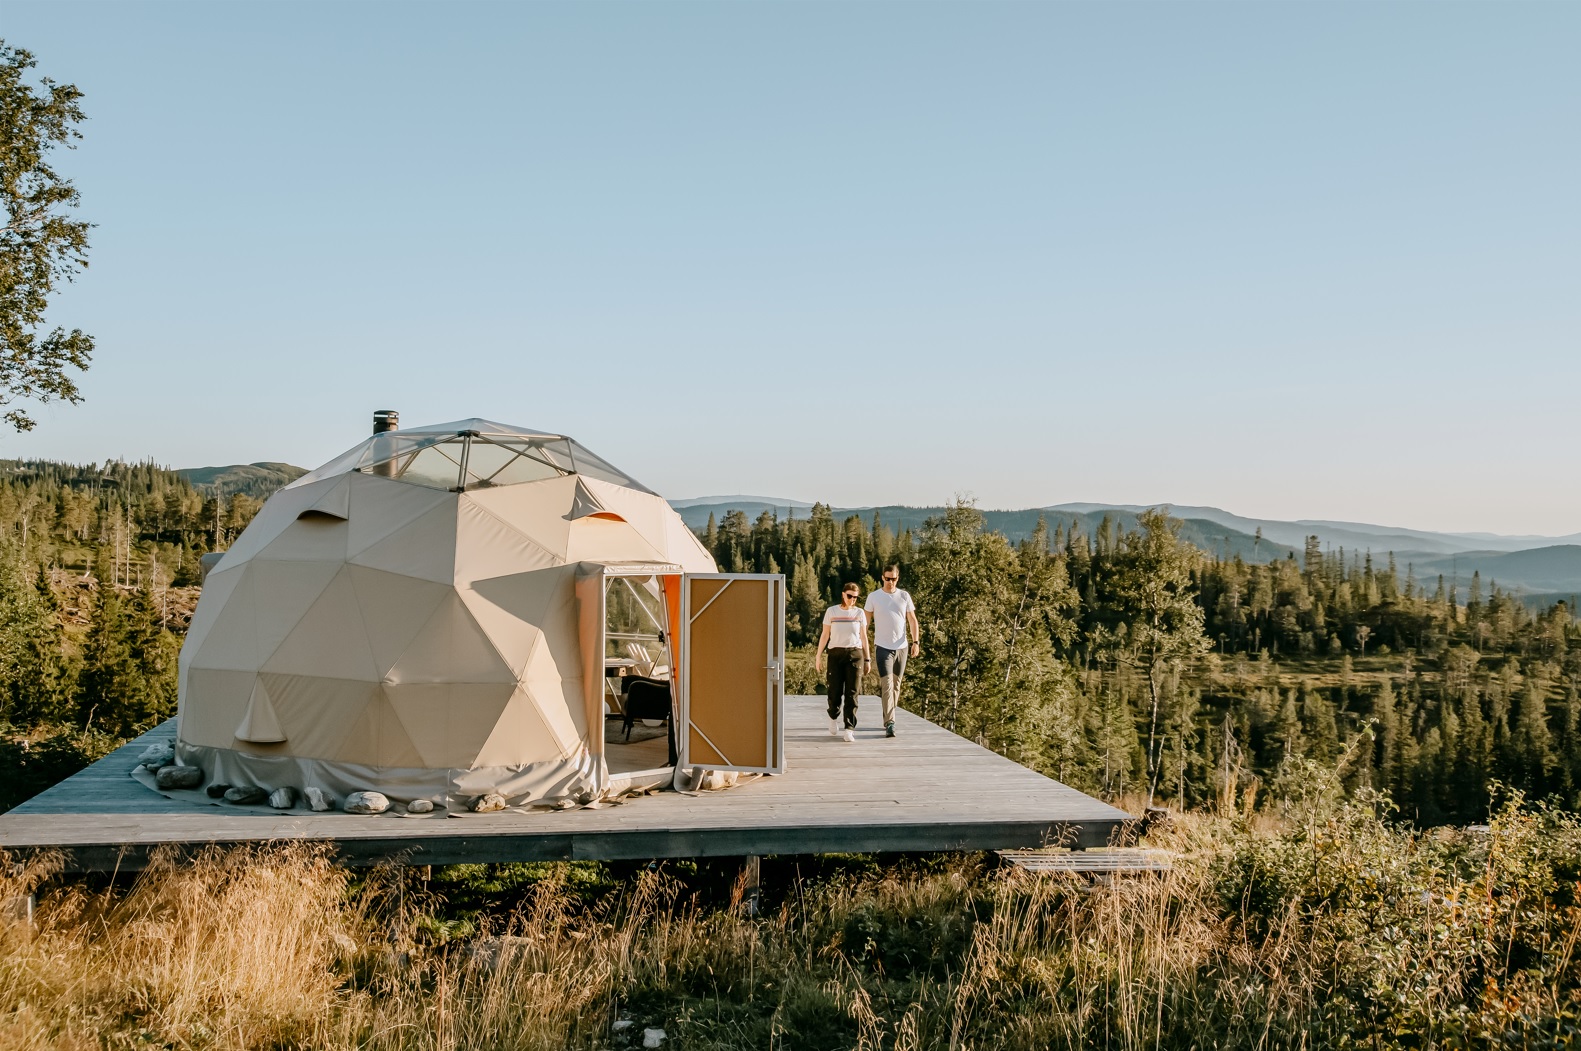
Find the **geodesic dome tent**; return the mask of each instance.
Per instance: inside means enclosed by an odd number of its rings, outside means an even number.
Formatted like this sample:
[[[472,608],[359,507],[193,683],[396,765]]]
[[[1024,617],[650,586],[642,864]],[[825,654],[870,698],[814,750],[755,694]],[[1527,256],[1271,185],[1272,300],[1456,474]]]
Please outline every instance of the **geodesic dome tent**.
[[[183,763],[202,767],[212,784],[319,787],[336,795],[371,788],[401,800],[425,798],[445,806],[491,791],[515,801],[601,789],[601,726],[599,664],[579,637],[577,578],[591,564],[630,564],[673,573],[714,571],[714,561],[666,501],[568,438],[476,419],[376,435],[275,494],[209,574],[181,654],[177,754]]]

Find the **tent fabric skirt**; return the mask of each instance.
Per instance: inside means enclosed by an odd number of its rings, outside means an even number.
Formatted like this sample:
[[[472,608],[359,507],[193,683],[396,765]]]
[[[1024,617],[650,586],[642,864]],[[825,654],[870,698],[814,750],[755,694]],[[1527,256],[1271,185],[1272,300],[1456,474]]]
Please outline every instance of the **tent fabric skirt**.
[[[177,740],[176,755],[183,764],[203,768],[206,783],[236,786],[319,788],[342,802],[353,791],[379,791],[398,804],[424,798],[453,812],[466,810],[472,799],[494,792],[514,806],[547,799],[587,799],[600,793],[600,761],[585,749],[573,758],[520,765],[463,769],[395,768],[290,756],[262,756],[229,749],[195,745]]]

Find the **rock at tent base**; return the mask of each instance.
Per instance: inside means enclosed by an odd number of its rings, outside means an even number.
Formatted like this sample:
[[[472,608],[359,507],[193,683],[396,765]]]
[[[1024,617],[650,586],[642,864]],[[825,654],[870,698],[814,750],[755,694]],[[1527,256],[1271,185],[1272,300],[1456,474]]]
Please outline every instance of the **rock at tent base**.
[[[206,794],[211,798],[219,799],[225,796],[232,786],[224,783],[214,783],[206,787]]]
[[[433,801],[426,799],[416,799],[408,803],[406,809],[408,813],[417,814],[433,812],[434,808]]]
[[[347,796],[344,807],[346,812],[356,814],[377,814],[382,813],[389,808],[390,803],[387,797],[381,793],[372,791],[361,791],[351,793]]]
[[[496,793],[487,793],[474,799],[470,805],[470,809],[477,813],[486,813],[504,810],[507,805],[505,798],[501,795]]]
[[[661,1028],[645,1028],[643,1036],[643,1048],[656,1048],[660,1047],[666,1038],[665,1030]]]
[[[202,784],[204,773],[200,767],[170,765],[160,768],[155,775],[156,784],[159,789],[193,789]]]
[[[705,790],[715,791],[729,788],[735,786],[739,780],[739,773],[732,771],[712,771],[707,771],[700,787]]]
[[[334,809],[335,801],[333,797],[320,788],[314,787],[309,787],[303,790],[308,804],[313,811],[322,812]]]
[[[154,744],[145,749],[139,758],[138,764],[152,771],[156,771],[165,766],[173,764],[175,760],[174,749],[172,745],[166,744]]]
[[[271,807],[277,809],[289,809],[295,805],[297,797],[296,789],[286,786],[275,790],[270,794],[268,802]]]
[[[613,1022],[612,1029],[616,1031],[620,1031],[630,1027],[635,1023],[630,1019],[621,1019]]]
[[[249,786],[237,786],[231,788],[224,793],[224,799],[228,802],[240,805],[254,805],[265,802],[270,794],[264,788]]]

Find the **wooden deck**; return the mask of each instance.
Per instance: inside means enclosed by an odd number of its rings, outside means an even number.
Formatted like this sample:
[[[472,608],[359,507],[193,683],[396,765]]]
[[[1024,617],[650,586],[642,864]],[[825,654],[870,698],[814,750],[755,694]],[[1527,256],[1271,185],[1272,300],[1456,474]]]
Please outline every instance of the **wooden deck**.
[[[605,808],[447,817],[360,816],[302,811],[260,813],[211,802],[198,791],[174,800],[143,786],[128,773],[147,744],[174,736],[173,719],[0,818],[0,849],[16,852],[62,849],[75,870],[137,869],[156,848],[298,840],[330,841],[353,864],[399,859],[412,864],[896,851],[991,850],[1061,844],[1072,847],[1102,846],[1130,815],[992,753],[909,712],[900,711],[894,740],[870,725],[859,728],[854,745],[830,736],[821,698],[787,698],[785,773],[725,790],[690,794],[663,792]],[[873,721],[878,699],[863,698],[862,711]]]

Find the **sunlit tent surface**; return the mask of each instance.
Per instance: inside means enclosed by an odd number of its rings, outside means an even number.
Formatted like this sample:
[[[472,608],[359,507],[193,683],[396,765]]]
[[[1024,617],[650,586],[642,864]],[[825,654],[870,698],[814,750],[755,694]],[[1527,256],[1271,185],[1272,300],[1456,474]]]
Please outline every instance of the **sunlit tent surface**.
[[[203,767],[210,782],[240,785],[319,787],[335,794],[373,788],[399,800],[426,798],[448,806],[482,793],[497,792],[513,801],[598,790],[605,775],[589,737],[604,732],[584,677],[595,674],[579,636],[576,577],[598,564],[668,567],[671,572],[713,572],[714,561],[666,501],[567,437],[473,419],[374,436],[274,495],[210,573],[181,654],[178,753],[182,762]]]

